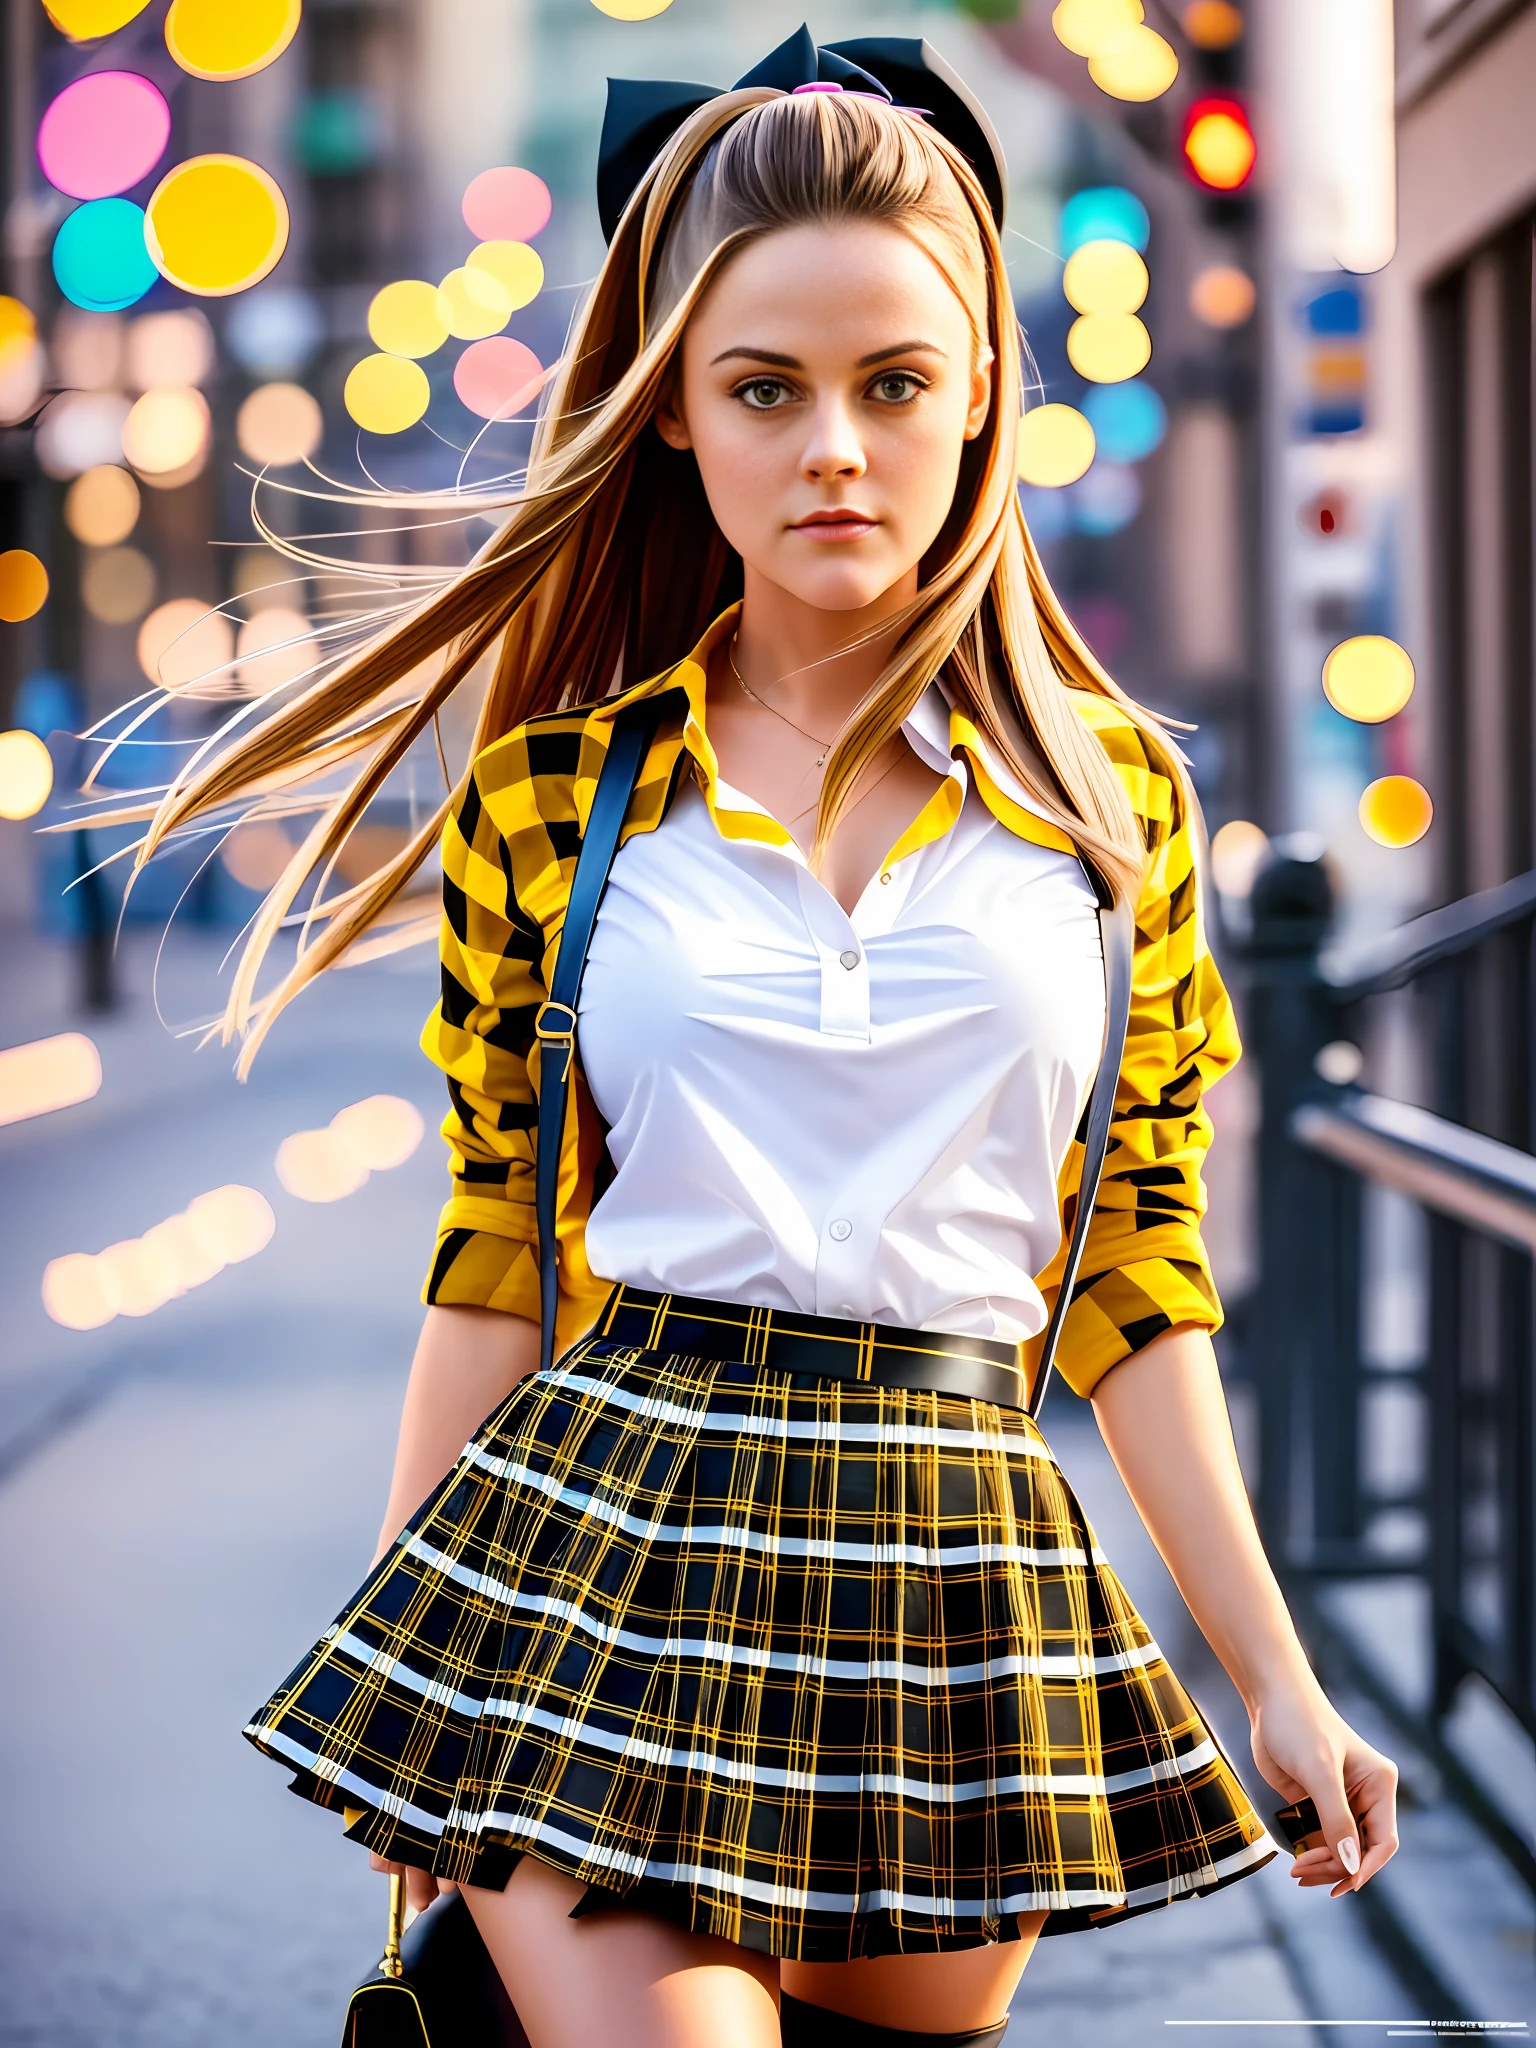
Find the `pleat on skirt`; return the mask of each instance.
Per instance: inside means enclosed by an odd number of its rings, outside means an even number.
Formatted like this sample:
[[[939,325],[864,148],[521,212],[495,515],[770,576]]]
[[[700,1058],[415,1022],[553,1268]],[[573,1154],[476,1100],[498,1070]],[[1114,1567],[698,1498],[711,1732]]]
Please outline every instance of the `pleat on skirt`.
[[[1046,1913],[1045,1934],[1096,1926],[1219,1887],[1261,1867],[1275,1852],[1231,1767],[1120,1586],[1037,1426],[1023,1413],[964,1398],[697,1360],[592,1338],[513,1390],[323,1636],[245,1729],[260,1750],[296,1771],[294,1790],[346,1814],[353,1840],[462,1884],[500,1888],[526,1852],[586,1885],[581,1911],[624,1903],[767,1953],[809,1960],[956,1949],[1016,1936],[1020,1916]]]

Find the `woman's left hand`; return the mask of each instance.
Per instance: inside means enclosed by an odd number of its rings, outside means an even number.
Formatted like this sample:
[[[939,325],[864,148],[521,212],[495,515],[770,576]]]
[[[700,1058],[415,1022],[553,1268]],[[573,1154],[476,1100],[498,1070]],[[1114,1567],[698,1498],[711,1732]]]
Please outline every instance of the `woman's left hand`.
[[[1305,1687],[1279,1690],[1258,1701],[1251,1711],[1251,1740],[1255,1762],[1266,1781],[1291,1802],[1310,1796],[1322,1821],[1322,1837],[1307,1837],[1290,1873],[1304,1887],[1330,1886],[1333,1898],[1357,1890],[1389,1860],[1398,1847],[1396,1812],[1397,1767],[1346,1724],[1318,1689]]]

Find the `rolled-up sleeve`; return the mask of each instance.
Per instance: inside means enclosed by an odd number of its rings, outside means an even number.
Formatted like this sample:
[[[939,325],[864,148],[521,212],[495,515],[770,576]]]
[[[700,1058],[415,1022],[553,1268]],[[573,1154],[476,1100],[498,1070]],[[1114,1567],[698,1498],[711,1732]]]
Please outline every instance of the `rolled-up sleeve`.
[[[422,1293],[427,1304],[488,1306],[538,1320],[540,1297],[534,1188],[536,1100],[528,1069],[535,1013],[543,999],[543,934],[517,903],[506,844],[483,799],[478,765],[443,835],[444,913],[441,931],[441,996],[421,1036],[422,1049],[446,1076],[451,1107],[441,1129],[449,1148],[452,1191],[441,1213],[434,1260]]]
[[[1132,1005],[1106,1161],[1056,1362],[1066,1381],[1085,1396],[1115,1364],[1177,1325],[1219,1328],[1223,1316],[1200,1231],[1206,1200],[1201,1170],[1213,1131],[1203,1092],[1235,1063],[1240,1049],[1233,1008],[1205,938],[1192,826],[1173,778],[1152,774],[1136,795],[1149,827],[1151,859],[1137,905]],[[1059,1291],[1083,1160],[1082,1144],[1074,1143],[1061,1180],[1065,1192],[1063,1244],[1039,1283],[1050,1307]]]

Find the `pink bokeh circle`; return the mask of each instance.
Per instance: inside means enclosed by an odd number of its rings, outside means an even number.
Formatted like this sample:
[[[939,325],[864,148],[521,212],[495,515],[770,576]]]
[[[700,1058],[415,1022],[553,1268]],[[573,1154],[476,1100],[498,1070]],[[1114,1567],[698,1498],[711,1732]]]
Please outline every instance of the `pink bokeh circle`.
[[[535,401],[544,371],[535,353],[520,341],[502,334],[475,342],[461,353],[454,371],[454,387],[460,399],[473,412],[486,419],[515,417],[528,409]]]
[[[495,167],[478,174],[465,189],[462,205],[464,221],[478,240],[507,240],[527,242],[548,223],[553,205],[548,188],[536,174],[521,168]]]
[[[119,195],[152,172],[170,138],[171,116],[166,100],[150,79],[132,72],[106,71],[86,75],[64,89],[50,104],[39,123],[37,157],[50,184],[73,198],[91,200]]]

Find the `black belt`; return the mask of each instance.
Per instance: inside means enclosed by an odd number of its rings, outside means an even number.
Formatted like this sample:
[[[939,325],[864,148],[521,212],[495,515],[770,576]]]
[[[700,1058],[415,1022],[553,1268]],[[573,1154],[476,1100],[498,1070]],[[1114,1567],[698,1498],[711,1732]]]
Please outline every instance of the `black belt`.
[[[615,1288],[591,1335],[620,1344],[687,1357],[767,1367],[771,1371],[939,1392],[1022,1410],[1028,1392],[1015,1345],[992,1340],[913,1330],[881,1323],[859,1322],[654,1292],[619,1283]]]

